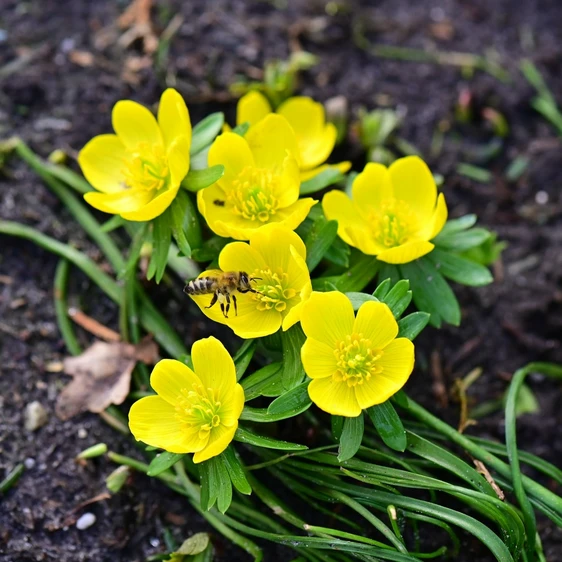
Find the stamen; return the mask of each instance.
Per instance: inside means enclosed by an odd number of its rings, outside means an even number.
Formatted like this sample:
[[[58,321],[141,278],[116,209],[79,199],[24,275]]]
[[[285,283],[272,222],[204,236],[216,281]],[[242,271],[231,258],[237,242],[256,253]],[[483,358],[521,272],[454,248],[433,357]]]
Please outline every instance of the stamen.
[[[373,348],[370,340],[366,338],[361,334],[353,334],[348,336],[337,344],[334,352],[337,364],[337,369],[333,374],[331,379],[335,382],[346,382],[349,387],[363,384],[371,379],[372,376],[382,371],[382,368],[376,362],[381,358],[383,351]]]
[[[384,201],[379,210],[371,213],[369,217],[369,222],[372,230],[373,236],[379,243],[388,248],[399,246],[406,243],[418,228],[418,218],[406,202],[394,199]]]
[[[278,209],[278,202],[274,194],[276,190],[278,179],[270,170],[251,167],[246,167],[242,171],[232,183],[232,191],[228,194],[227,199],[231,206],[234,213],[248,220],[264,223],[268,222]]]
[[[164,186],[169,176],[169,170],[167,158],[163,148],[164,147],[148,145],[147,143],[140,143],[134,153],[132,158],[126,162],[122,173],[125,179],[125,184],[127,188],[143,189],[149,191],[158,190]]]

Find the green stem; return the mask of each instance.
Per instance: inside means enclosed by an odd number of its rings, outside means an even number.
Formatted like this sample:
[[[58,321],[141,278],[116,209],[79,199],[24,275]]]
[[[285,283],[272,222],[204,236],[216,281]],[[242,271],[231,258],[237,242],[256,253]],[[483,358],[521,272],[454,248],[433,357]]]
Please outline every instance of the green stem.
[[[24,465],[20,463],[21,464],[16,465],[0,483],[0,493],[3,494],[10,490],[17,482],[23,473],[24,469]]]
[[[61,259],[58,264],[56,269],[54,283],[54,302],[55,310],[58,326],[68,351],[75,356],[79,355],[82,351],[75,334],[73,325],[68,315],[68,308],[66,298],[67,285],[69,270],[69,262],[65,259]]]

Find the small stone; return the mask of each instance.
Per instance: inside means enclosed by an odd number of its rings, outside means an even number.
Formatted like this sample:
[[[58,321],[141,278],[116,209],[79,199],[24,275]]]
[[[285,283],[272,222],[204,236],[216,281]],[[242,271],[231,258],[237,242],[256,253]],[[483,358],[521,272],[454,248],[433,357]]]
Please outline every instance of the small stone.
[[[24,421],[25,429],[29,431],[34,431],[45,425],[48,420],[48,413],[39,401],[34,401],[27,404],[24,413]]]
[[[96,519],[95,514],[88,512],[82,515],[76,522],[76,528],[79,530],[84,530],[90,527],[95,523]]]
[[[81,439],[85,439],[88,435],[87,430],[84,428],[79,428],[78,433],[78,437]]]
[[[29,457],[24,460],[24,465],[27,470],[34,468],[36,463],[35,459]]]
[[[543,190],[539,190],[535,195],[535,199],[536,203],[540,205],[544,205],[548,203],[549,199],[549,194]]]

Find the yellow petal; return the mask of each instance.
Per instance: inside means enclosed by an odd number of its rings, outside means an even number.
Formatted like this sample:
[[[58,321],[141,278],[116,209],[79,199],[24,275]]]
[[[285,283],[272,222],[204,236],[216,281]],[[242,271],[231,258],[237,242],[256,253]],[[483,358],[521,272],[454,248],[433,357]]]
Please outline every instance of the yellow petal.
[[[377,259],[384,262],[394,264],[401,264],[410,262],[419,258],[425,255],[433,250],[434,246],[432,243],[424,240],[415,240],[402,245],[385,250],[377,255]]]
[[[432,239],[440,233],[447,220],[448,215],[448,211],[444,195],[442,192],[438,197],[437,201],[437,205],[434,213],[433,220],[433,227],[429,237],[430,241]]]
[[[391,181],[388,170],[384,165],[377,163],[368,163],[362,172],[356,176],[352,186],[352,192],[353,200],[356,205],[358,210],[365,210],[364,216],[367,216],[369,210],[373,210],[380,209],[383,202],[393,198],[393,193]]]
[[[391,310],[385,303],[370,301],[361,305],[357,313],[354,325],[353,332],[357,334],[362,334],[365,338],[370,340],[373,349],[381,349],[388,345],[398,335],[398,325],[392,314]]]
[[[336,344],[352,333],[355,318],[352,305],[348,298],[342,293],[335,291],[322,293],[313,292],[303,308],[301,316],[301,325],[306,336],[325,344],[334,349]]]
[[[287,155],[298,159],[298,153],[297,142],[293,130],[285,118],[276,114],[269,114],[255,125],[249,129],[245,137],[252,153],[257,167],[280,171]]]
[[[385,247],[373,238],[369,229],[360,223],[360,226],[351,225],[344,228],[344,231],[347,237],[352,241],[349,244],[361,250],[364,254],[371,255],[377,255],[386,249]]]
[[[201,440],[198,435],[198,430],[188,431],[183,423],[177,419],[175,408],[159,396],[149,396],[141,399],[134,403],[129,412],[129,426],[131,431],[136,439],[151,446],[164,449],[174,453],[185,453],[194,452],[204,448],[208,440]]]
[[[311,198],[304,198],[298,200],[293,204],[277,212],[272,218],[272,222],[278,222],[282,224],[290,230],[295,230],[306,218],[310,210],[318,201]]]
[[[204,387],[218,391],[221,397],[227,397],[233,390],[236,383],[236,375],[234,363],[232,358],[222,343],[213,336],[196,341],[193,345],[191,351],[194,370]]]
[[[395,198],[407,202],[411,209],[419,216],[421,221],[429,221],[432,215],[435,207],[437,196],[437,190],[433,175],[423,160],[416,156],[408,156],[397,160],[390,166],[389,171]]]
[[[236,335],[245,339],[263,337],[277,332],[281,326],[282,320],[282,314],[273,309],[261,311],[254,309],[251,313],[238,316],[226,322]]]
[[[226,449],[234,437],[238,425],[237,423],[230,427],[218,426],[211,431],[207,446],[202,450],[195,453],[193,457],[193,462],[196,464],[200,463],[220,454]]]
[[[221,251],[219,258],[219,265],[222,271],[242,271],[251,275],[254,271],[263,269],[267,266],[263,258],[257,250],[246,243],[242,242],[235,242],[226,245]]]
[[[250,245],[262,258],[267,267],[275,271],[279,270],[288,273],[290,263],[292,258],[289,246],[293,246],[299,255],[306,258],[306,247],[300,237],[294,232],[285,226],[277,223],[271,223],[264,226],[252,234],[250,238]]]
[[[143,190],[126,189],[119,192],[113,193],[107,193],[89,192],[84,195],[84,199],[93,207],[103,212],[114,214],[120,214],[135,211],[144,207],[151,199],[150,192]]]
[[[256,124],[272,111],[269,103],[266,97],[258,91],[251,91],[246,94],[238,101],[237,107],[236,124],[240,125],[247,122],[251,126]]]
[[[349,387],[345,382],[335,383],[331,377],[312,380],[308,387],[308,392],[311,399],[319,408],[333,415],[338,415],[348,417],[358,417],[361,413],[361,408],[358,403],[353,387]]]
[[[182,139],[182,149],[186,155],[189,155],[192,131],[189,113],[185,103],[181,95],[174,88],[169,88],[165,90],[160,99],[160,104],[158,110],[158,121],[164,140],[165,146],[168,148],[179,139]]]
[[[174,199],[180,186],[178,186],[174,189],[168,189],[150,201],[144,206],[136,211],[121,213],[121,215],[124,219],[132,221],[149,221],[159,216],[167,209]]]
[[[308,337],[301,349],[301,358],[304,369],[308,377],[314,379],[327,377],[331,377],[337,369],[337,364],[334,349],[326,344]]]
[[[351,226],[366,229],[367,225],[357,211],[350,198],[344,192],[337,190],[333,190],[324,195],[322,202],[322,207],[325,215],[328,220],[336,220],[338,223],[338,234],[346,243],[356,246],[346,229]]]
[[[124,178],[122,173],[129,155],[120,139],[115,135],[109,134],[97,136],[90,140],[79,153],[78,158],[78,162],[87,181],[95,188],[104,193],[110,193],[119,192],[124,189]]]
[[[163,145],[163,140],[162,135],[156,119],[148,109],[140,104],[129,100],[121,100],[115,104],[112,114],[112,121],[113,127],[118,137],[128,149],[135,150],[141,142],[150,145]]]
[[[180,361],[169,359],[163,359],[157,363],[152,372],[150,379],[151,386],[161,398],[172,405],[175,405],[183,390],[191,390],[194,385],[200,385],[201,382],[199,378],[190,368]]]
[[[335,168],[342,174],[346,173],[351,167],[351,162],[347,161],[333,164],[324,164],[309,170],[301,170],[300,178],[302,182],[306,181],[314,177],[319,174],[328,169]]]
[[[310,274],[304,258],[301,253],[300,254],[292,244],[289,249],[291,257],[288,263],[288,266],[286,270],[291,287],[298,291],[300,291],[306,286],[310,284]]]
[[[299,149],[302,169],[311,169],[321,164],[328,158],[334,147],[337,135],[336,127],[331,122],[326,125],[324,107],[310,98],[302,96],[298,96],[287,99],[276,111],[286,118],[295,132]]]
[[[189,149],[189,144],[187,137],[179,137],[171,142],[168,152],[168,161],[170,173],[169,186],[179,186],[179,185],[186,175],[189,169],[190,160]]]
[[[226,132],[217,137],[209,149],[208,158],[208,163],[209,167],[216,165],[223,165],[225,169],[224,174],[218,182],[219,186],[224,186],[225,190],[228,192],[232,183],[236,179],[243,169],[250,166],[254,166],[254,160],[246,139],[235,133],[230,132]]]
[[[230,391],[228,396],[221,399],[220,417],[221,425],[228,427],[231,427],[236,424],[244,407],[245,399],[244,390],[240,384],[236,384],[232,390]]]
[[[274,194],[277,199],[279,207],[284,208],[296,202],[299,198],[300,180],[300,174],[298,164],[296,159],[292,157],[286,157],[283,163]]]
[[[414,346],[411,341],[404,338],[398,338],[389,344],[383,351],[383,357],[376,363],[382,367],[382,372],[374,376],[363,384],[355,386],[357,399],[361,408],[367,408],[376,404],[380,404],[384,402],[402,388],[407,381],[413,369],[414,363]]]

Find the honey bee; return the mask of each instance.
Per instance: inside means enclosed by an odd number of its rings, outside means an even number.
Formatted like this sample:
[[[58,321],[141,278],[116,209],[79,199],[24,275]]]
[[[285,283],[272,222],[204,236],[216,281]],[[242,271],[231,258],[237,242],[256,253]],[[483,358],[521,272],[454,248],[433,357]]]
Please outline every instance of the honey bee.
[[[233,271],[225,272],[218,270],[212,270],[207,276],[198,278],[190,281],[184,288],[184,292],[189,295],[201,295],[214,293],[212,300],[207,308],[213,307],[218,300],[221,310],[225,318],[228,318],[231,301],[234,305],[235,312],[237,316],[237,303],[235,291],[242,293],[250,293],[262,294],[251,286],[251,282],[262,278],[252,277],[245,272],[239,271]]]

